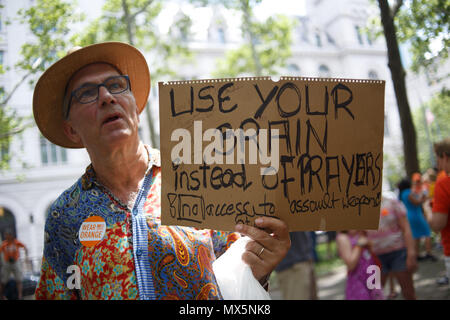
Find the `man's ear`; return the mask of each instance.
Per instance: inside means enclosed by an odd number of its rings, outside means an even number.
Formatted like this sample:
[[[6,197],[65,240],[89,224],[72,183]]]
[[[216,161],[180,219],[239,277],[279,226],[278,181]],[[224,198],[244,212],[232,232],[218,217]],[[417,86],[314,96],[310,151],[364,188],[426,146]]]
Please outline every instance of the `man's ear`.
[[[66,120],[63,121],[63,126],[64,132],[69,139],[73,142],[78,144],[79,143],[81,142],[81,139],[74,128],[72,126],[70,122]]]

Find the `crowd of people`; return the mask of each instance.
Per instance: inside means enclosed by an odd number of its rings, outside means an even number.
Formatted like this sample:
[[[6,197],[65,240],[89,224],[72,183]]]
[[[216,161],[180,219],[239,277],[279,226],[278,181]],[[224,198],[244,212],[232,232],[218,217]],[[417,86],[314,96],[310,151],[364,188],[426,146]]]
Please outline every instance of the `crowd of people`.
[[[432,252],[434,243],[438,245],[443,251],[446,275],[436,280],[438,285],[448,285],[450,273],[450,224],[448,217],[450,209],[450,137],[435,144],[434,148],[437,158],[437,168],[428,169],[423,176],[419,172],[415,173],[409,178],[402,179],[398,184],[398,195],[394,197],[388,193],[383,194],[380,211],[379,230],[359,231],[352,230],[339,233],[336,240],[340,256],[347,267],[348,272],[346,292],[346,299],[387,299],[397,296],[393,286],[394,279],[399,283],[404,299],[416,299],[413,276],[418,267],[417,261],[427,261],[438,262],[437,258]],[[367,280],[370,275],[366,271],[366,265],[380,264],[381,270],[381,283],[384,288],[387,279],[391,280],[391,288],[387,298],[381,293],[368,287]],[[432,238],[433,231],[436,239],[440,239],[440,243]]]

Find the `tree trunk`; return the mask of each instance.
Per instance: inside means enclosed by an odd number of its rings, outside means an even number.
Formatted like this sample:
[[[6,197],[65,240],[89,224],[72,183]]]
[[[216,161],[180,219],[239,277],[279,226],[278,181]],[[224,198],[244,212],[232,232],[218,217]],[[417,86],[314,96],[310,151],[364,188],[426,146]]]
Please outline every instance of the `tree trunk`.
[[[133,31],[134,29],[134,24],[137,13],[131,15],[126,0],[122,0],[122,7],[124,14],[124,18],[126,22],[127,30],[127,36],[129,44],[135,46],[134,39],[134,35]],[[147,101],[145,109],[148,124],[151,142],[153,148],[160,148],[159,144],[157,140],[153,122],[153,118],[151,112],[149,103]],[[141,10],[143,10],[150,5],[152,1],[148,1]]]
[[[133,25],[133,21],[131,18],[128,5],[126,1],[127,0],[122,0],[122,7],[124,14],[124,19],[126,23],[127,31],[127,36],[129,44],[133,46],[135,45],[134,42]]]
[[[251,51],[253,60],[255,65],[255,76],[262,76],[262,68],[260,60],[258,54],[256,50],[256,37],[252,31],[251,20],[251,16],[250,5],[248,0],[240,0],[241,8],[243,15],[243,30],[249,41]]]
[[[405,81],[405,72],[402,66],[394,22],[394,15],[392,14],[387,0],[378,0],[381,13],[381,19],[383,26],[388,52],[388,65],[391,72],[391,77],[393,82],[396,99],[400,118],[403,142],[404,161],[406,173],[409,177],[415,172],[419,172],[419,165],[417,153],[416,137],[416,133],[409,105]]]

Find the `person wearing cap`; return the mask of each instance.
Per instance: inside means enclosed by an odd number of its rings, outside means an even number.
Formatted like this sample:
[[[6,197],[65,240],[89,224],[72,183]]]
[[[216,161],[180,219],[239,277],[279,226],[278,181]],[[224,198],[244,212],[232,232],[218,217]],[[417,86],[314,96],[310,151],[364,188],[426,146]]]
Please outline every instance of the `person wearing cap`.
[[[256,226],[236,225],[236,232],[224,232],[183,227],[160,225],[161,172],[159,152],[141,142],[138,135],[139,115],[146,104],[150,88],[150,75],[145,58],[137,49],[125,43],[106,42],[74,50],[47,69],[36,84],[33,99],[33,111],[36,122],[42,134],[53,143],[66,148],[85,148],[91,161],[83,176],[59,196],[49,209],[45,230],[44,250],[40,280],[34,296],[38,299],[217,299],[222,298],[212,267],[212,262],[242,234],[251,237],[242,258],[250,267],[254,276],[263,286],[272,271],[289,250],[290,242],[287,226],[283,221],[267,217],[255,220]]]
[[[431,228],[436,232],[440,232],[441,236],[441,240],[444,252],[444,258],[446,270],[446,275],[447,279],[440,279],[442,283],[448,283],[448,279],[450,278],[450,220],[448,217],[450,213],[450,138],[447,138],[434,144],[434,150],[437,157],[437,165],[438,169],[443,171],[444,173],[442,177],[438,178],[435,185],[432,209],[432,214],[427,217]]]

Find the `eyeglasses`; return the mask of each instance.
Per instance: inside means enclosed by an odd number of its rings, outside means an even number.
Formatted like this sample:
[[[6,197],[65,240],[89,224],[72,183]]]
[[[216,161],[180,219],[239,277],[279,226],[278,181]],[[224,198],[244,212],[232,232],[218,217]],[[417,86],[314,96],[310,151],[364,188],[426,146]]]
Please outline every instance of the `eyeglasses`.
[[[103,83],[97,84],[93,84],[87,83],[76,89],[72,91],[65,104],[67,106],[65,116],[66,120],[69,115],[71,105],[72,97],[76,98],[77,101],[82,104],[87,104],[98,100],[99,94],[99,87],[104,86],[110,94],[119,94],[124,92],[130,89],[130,81],[128,75],[120,75],[107,78]]]

